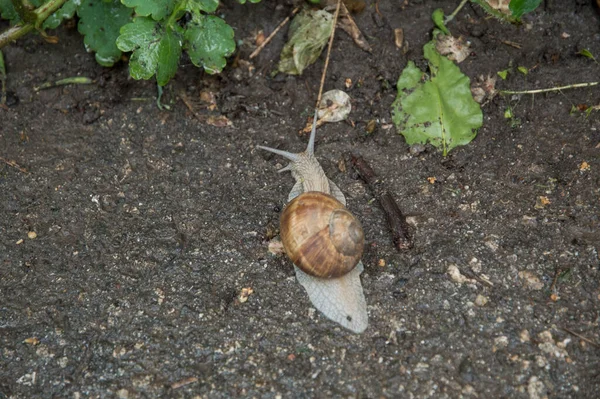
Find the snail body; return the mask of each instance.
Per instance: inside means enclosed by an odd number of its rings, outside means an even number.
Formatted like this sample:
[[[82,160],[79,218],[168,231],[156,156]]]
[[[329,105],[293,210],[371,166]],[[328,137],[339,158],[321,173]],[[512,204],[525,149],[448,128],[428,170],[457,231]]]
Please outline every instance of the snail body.
[[[281,216],[280,227],[282,242],[288,256],[294,263],[297,278],[308,294],[312,304],[327,317],[356,333],[363,332],[369,324],[365,300],[360,279],[360,275],[364,269],[361,260],[364,244],[364,235],[359,222],[346,208],[346,199],[335,183],[328,179],[314,154],[317,115],[316,111],[307,150],[298,154],[262,146],[257,147],[287,158],[291,163],[278,172],[290,171],[296,181],[288,197],[288,203]]]

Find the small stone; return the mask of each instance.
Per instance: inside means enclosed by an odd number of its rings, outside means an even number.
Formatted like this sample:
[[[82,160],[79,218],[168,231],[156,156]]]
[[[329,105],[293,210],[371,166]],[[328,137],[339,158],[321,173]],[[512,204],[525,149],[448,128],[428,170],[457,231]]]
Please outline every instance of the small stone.
[[[536,275],[529,271],[522,271],[518,273],[519,278],[521,278],[524,282],[527,287],[533,290],[539,290],[543,289],[544,285]]]
[[[507,336],[499,336],[494,339],[494,344],[495,348],[504,348],[508,346],[509,341]]]
[[[481,307],[485,306],[488,302],[488,298],[480,294],[478,294],[475,300],[475,304],[480,307]]]
[[[525,342],[529,342],[530,340],[530,335],[528,331],[528,330],[525,329],[521,331],[519,335],[520,339],[520,341],[524,343]]]
[[[116,392],[118,398],[121,399],[128,399],[128,395],[129,393],[127,389],[121,389]]]
[[[249,287],[247,288],[242,288],[239,298],[239,302],[241,303],[245,303],[248,299],[249,296],[253,293],[253,289]]]
[[[540,381],[538,377],[532,376],[529,380],[527,390],[530,399],[541,399],[547,397],[545,387],[542,381]]]
[[[33,231],[29,231],[27,235],[29,239],[35,239],[37,237],[37,233]]]
[[[386,264],[385,259],[381,258],[383,259],[379,259],[378,264],[379,267],[385,267]]]

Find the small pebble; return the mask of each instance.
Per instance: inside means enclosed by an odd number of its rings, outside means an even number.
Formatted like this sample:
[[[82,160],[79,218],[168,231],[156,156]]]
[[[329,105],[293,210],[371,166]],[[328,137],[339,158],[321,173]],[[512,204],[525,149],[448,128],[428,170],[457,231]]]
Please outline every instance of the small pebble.
[[[37,237],[37,233],[33,231],[29,231],[27,235],[29,239],[35,239]]]

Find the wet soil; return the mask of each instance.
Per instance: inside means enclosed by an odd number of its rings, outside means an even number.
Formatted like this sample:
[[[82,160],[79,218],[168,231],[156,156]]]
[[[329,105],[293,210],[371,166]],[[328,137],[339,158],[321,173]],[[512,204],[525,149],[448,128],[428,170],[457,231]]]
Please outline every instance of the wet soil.
[[[285,162],[254,148],[260,144],[300,152],[307,140],[299,136],[316,99],[324,57],[299,77],[271,76],[285,38],[285,30],[247,67],[255,31],[271,32],[294,6],[287,2],[240,6],[228,1],[220,12],[235,28],[241,46],[223,75],[209,77],[183,57],[177,77],[167,86],[163,100],[172,110],[157,110],[155,83],[131,80],[124,62],[108,70],[97,65],[74,28],[57,29],[58,45],[31,35],[4,49],[8,72],[9,108],[0,110],[0,392],[0,398],[93,397],[431,397],[592,398],[600,388],[600,112],[581,113],[580,109],[600,104],[599,88],[589,87],[532,96],[497,96],[484,107],[484,124],[472,144],[455,149],[445,158],[432,147],[415,154],[390,124],[390,106],[395,97],[394,84],[409,59],[425,69],[421,47],[430,39],[432,10],[441,6],[449,14],[459,1],[378,1],[378,13],[372,0],[355,19],[373,47],[373,54],[364,53],[341,31],[336,37],[325,89],[345,89],[353,99],[352,124],[344,121],[319,128],[316,153],[329,177],[345,192],[350,208],[363,223],[367,239],[362,278],[371,323],[363,335],[352,334],[314,312],[287,259],[268,252],[268,242],[293,182],[291,175],[275,173]],[[585,48],[600,58],[600,19],[593,2],[547,0],[518,27],[500,23],[469,4],[448,27],[472,43],[472,53],[459,67],[473,80],[510,68],[507,79],[496,82],[499,89],[524,90],[600,80],[600,66],[577,52]],[[349,152],[359,152],[382,178],[414,225],[415,248],[401,254],[394,249],[382,210],[347,161]],[[199,122],[179,98],[186,97],[200,115],[209,112],[199,98],[202,90],[216,93],[218,109],[234,126],[215,127]],[[34,91],[43,82],[71,76],[90,76],[95,84]],[[394,45],[393,29],[403,27],[406,43],[401,50]],[[245,303],[238,300],[243,287],[254,290]],[[375,119],[376,131],[367,134],[366,125]],[[529,69],[527,76],[516,71],[518,65]],[[456,267],[465,279],[448,274]],[[515,118],[504,118],[509,106]]]

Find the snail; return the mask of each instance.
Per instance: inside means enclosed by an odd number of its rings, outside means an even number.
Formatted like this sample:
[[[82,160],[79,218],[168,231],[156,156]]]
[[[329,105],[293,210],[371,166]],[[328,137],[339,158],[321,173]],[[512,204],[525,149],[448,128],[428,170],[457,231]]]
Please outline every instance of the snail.
[[[280,221],[280,230],[282,242],[287,255],[293,262],[297,280],[305,289],[313,305],[329,319],[356,333],[361,333],[367,328],[368,320],[365,300],[359,275],[364,269],[361,260],[364,244],[364,235],[359,222],[346,208],[346,199],[336,184],[328,178],[314,155],[317,116],[316,111],[308,146],[304,152],[294,153],[262,146],[257,147],[288,159],[291,163],[278,172],[290,171],[296,182],[288,196],[288,203],[282,213]]]

